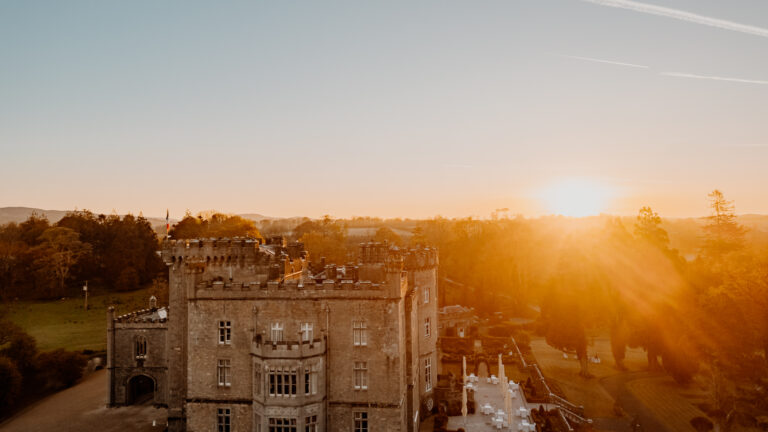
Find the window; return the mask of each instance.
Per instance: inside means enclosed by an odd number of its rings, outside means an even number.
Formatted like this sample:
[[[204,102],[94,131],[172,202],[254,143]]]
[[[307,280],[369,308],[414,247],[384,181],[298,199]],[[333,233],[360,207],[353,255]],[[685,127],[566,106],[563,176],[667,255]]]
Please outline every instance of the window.
[[[367,346],[367,327],[365,321],[353,321],[353,342],[354,346]]]
[[[354,432],[368,432],[368,419],[367,412],[354,412]]]
[[[430,324],[430,317],[426,318],[424,323],[425,329],[425,337],[428,338],[429,338],[431,333]]]
[[[304,369],[304,389],[305,395],[316,394],[317,392],[317,366],[314,365],[310,366],[306,366]]]
[[[228,346],[231,342],[231,321],[219,321],[219,339],[218,343],[222,345],[226,344]]]
[[[268,373],[269,391],[269,396],[295,396],[297,392],[297,379],[298,375],[296,369],[282,368],[270,368]]]
[[[301,331],[302,341],[309,342],[313,341],[313,324],[311,323],[303,323],[301,326]]]
[[[230,377],[231,379],[231,360],[227,359],[219,359],[217,368],[218,374],[218,385],[227,387],[231,386]]]
[[[297,432],[297,423],[295,418],[278,418],[270,417],[268,422],[269,424],[269,432]]]
[[[147,342],[145,336],[138,336],[135,343],[135,357],[138,359],[142,359],[146,358],[147,350]]]
[[[283,341],[283,332],[284,328],[282,323],[272,323],[271,326],[271,339],[274,343],[275,342]]]
[[[354,389],[367,389],[368,377],[367,362],[354,362]]]
[[[313,416],[305,417],[305,432],[317,432],[318,430],[317,417],[318,416],[314,415]]]
[[[430,290],[428,286],[425,286],[423,290],[424,297],[423,302],[424,304],[428,304],[430,300]]]
[[[231,412],[230,408],[218,408],[217,413],[217,420],[218,432],[231,432]]]
[[[261,378],[262,377],[261,370],[261,365],[256,363],[255,368],[255,374],[254,378],[255,392],[256,395],[260,396],[262,391],[262,386],[263,384]]]
[[[430,391],[432,388],[431,367],[431,358],[427,358],[424,360],[425,374],[425,391]]]

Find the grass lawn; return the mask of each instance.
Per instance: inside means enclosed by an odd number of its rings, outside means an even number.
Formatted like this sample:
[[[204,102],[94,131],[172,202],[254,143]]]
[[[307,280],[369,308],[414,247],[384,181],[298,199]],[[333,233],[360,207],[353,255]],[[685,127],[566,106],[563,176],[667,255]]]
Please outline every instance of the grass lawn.
[[[69,298],[62,300],[41,302],[29,301],[19,301],[6,304],[9,318],[36,339],[39,350],[46,351],[61,348],[74,351],[88,350],[101,351],[106,350],[106,310],[109,305],[115,305],[117,315],[148,307],[148,289],[142,289],[125,293],[114,293],[89,296],[89,310],[83,311],[83,298]]]
[[[585,414],[589,417],[615,417],[613,410],[614,400],[600,383],[600,378],[621,373],[615,366],[610,346],[610,340],[606,337],[596,337],[590,340],[591,346],[588,347],[588,352],[591,357],[597,353],[601,360],[600,364],[589,363],[589,372],[596,377],[588,379],[579,376],[580,364],[576,358],[563,359],[562,352],[549,346],[543,338],[536,338],[531,341],[531,348],[542,371],[549,381],[556,382],[572,403],[585,406]],[[645,352],[640,349],[628,349],[624,365],[631,371],[643,370],[647,365]]]
[[[647,370],[646,353],[641,349],[627,349],[625,365],[629,371],[623,372],[616,369],[610,347],[610,339],[603,334],[590,339],[588,350],[590,356],[597,353],[602,360],[600,364],[589,363],[589,371],[596,377],[588,379],[579,376],[579,362],[574,358],[564,359],[561,352],[547,345],[543,338],[534,338],[531,342],[531,348],[547,380],[558,384],[571,402],[585,407],[585,414],[590,418],[613,417],[617,416],[613,411],[614,399],[602,385],[600,379],[606,377],[617,376]],[[675,383],[670,377],[657,375],[642,377],[626,382],[626,389],[650,412],[656,420],[671,431],[692,431],[689,421],[692,417],[705,415],[694,404],[707,398],[699,376],[690,386],[682,387]],[[630,413],[636,411],[631,407],[625,407]]]
[[[627,386],[629,390],[648,407],[661,422],[671,430],[676,431],[693,431],[693,427],[689,424],[691,419],[698,416],[707,416],[692,404],[690,400],[681,395],[679,386],[669,376],[649,379],[643,379],[629,382]]]

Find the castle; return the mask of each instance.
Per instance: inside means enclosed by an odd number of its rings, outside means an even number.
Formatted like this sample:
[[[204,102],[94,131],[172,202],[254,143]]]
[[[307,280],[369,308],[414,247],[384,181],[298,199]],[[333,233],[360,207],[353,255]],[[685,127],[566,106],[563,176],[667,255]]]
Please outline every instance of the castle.
[[[161,254],[169,269],[169,308],[158,308],[154,303],[148,309],[116,317],[112,308],[108,312],[108,405],[121,407],[150,397],[156,405],[168,406],[169,431],[256,431],[260,432],[373,431],[417,431],[423,414],[433,408],[433,387],[437,382],[437,250],[429,248],[403,250],[378,243],[360,243],[357,264],[311,266],[301,243],[286,245],[280,238],[263,244],[259,239],[165,240]]]

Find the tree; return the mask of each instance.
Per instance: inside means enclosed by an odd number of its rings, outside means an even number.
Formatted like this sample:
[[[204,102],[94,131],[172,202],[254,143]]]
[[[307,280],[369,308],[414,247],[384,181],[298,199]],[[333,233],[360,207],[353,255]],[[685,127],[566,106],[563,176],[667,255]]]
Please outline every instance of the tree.
[[[703,250],[706,256],[712,258],[716,258],[739,249],[743,246],[745,230],[736,220],[735,209],[733,201],[726,200],[722,192],[716,189],[707,195],[710,202],[711,214],[707,219],[707,223],[704,228],[706,235]]]
[[[324,257],[328,263],[345,264],[349,258],[346,242],[346,237],[347,228],[342,222],[332,219],[326,214],[320,222],[311,221],[303,223],[297,227],[294,233],[305,246],[311,257],[315,263]]]
[[[262,238],[261,234],[256,226],[254,221],[235,215],[228,215],[216,212],[211,212],[207,214],[201,213],[194,217],[188,211],[181,221],[173,225],[170,232],[170,237],[176,239],[232,237],[245,237]]]
[[[7,320],[0,320],[0,324],[3,328],[0,332],[0,356],[11,359],[15,364],[19,372],[25,377],[31,375],[35,368],[35,360],[37,353],[37,348],[35,339],[25,332],[19,327]]]
[[[650,243],[663,250],[668,248],[669,240],[668,234],[664,229],[660,227],[662,221],[661,217],[648,206],[644,206],[639,211],[635,225],[635,235],[640,238]]]
[[[87,363],[86,357],[79,353],[58,349],[56,350],[42,353],[38,355],[38,366],[40,371],[40,375],[48,388],[55,390],[69,387],[75,384],[82,376],[85,367]]]
[[[91,248],[90,244],[82,243],[79,239],[79,234],[71,229],[62,227],[53,227],[46,230],[40,235],[39,239],[41,242],[40,247],[45,249],[47,253],[42,262],[44,268],[52,274],[58,282],[58,292],[51,292],[51,296],[61,295],[64,291],[64,285],[70,275],[71,270],[81,257],[90,252]]]
[[[403,242],[400,236],[394,232],[391,228],[387,227],[380,227],[376,232],[374,236],[374,241],[383,243],[385,242],[391,244],[389,245],[401,246]]]
[[[544,328],[545,339],[550,346],[565,351],[575,351],[581,365],[580,374],[589,378],[587,348],[587,329],[597,325],[605,304],[603,300],[604,283],[600,269],[580,250],[572,246],[565,249],[558,263],[558,269],[550,283],[550,289],[542,304],[541,317]]]
[[[13,361],[4,356],[0,356],[0,414],[8,407],[12,406],[21,389],[22,377]]]

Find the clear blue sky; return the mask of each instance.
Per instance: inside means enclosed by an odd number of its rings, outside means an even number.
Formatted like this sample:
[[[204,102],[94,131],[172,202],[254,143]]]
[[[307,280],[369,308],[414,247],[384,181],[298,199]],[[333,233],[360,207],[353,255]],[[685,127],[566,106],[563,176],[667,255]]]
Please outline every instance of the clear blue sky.
[[[611,191],[600,211],[630,215],[643,205],[651,205],[664,216],[705,215],[707,192],[717,187],[736,203],[738,213],[768,212],[768,2],[761,0],[650,0],[639,3],[624,0],[311,2],[99,1],[3,1],[0,10],[0,205],[124,212],[179,216],[187,209],[275,215],[486,216],[497,207],[529,215],[547,213],[539,191],[576,179]]]

